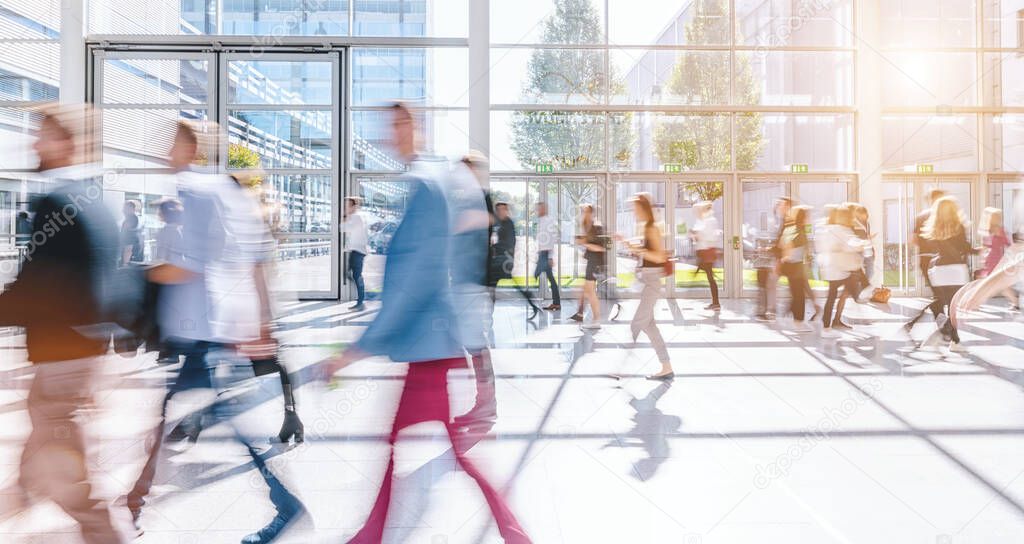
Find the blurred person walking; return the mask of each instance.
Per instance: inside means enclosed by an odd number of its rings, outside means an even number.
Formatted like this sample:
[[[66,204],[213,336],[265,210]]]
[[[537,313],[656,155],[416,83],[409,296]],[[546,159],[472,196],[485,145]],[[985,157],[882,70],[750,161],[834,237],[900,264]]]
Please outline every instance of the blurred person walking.
[[[930,218],[934,208],[934,203],[947,195],[946,191],[936,188],[929,191],[929,207],[916,216],[913,230],[911,234],[911,243],[918,249],[918,269],[921,273],[926,287],[932,291],[930,303],[923,308],[910,320],[904,326],[904,330],[908,333],[919,320],[930,310],[936,319],[942,312],[941,303],[932,289],[931,281],[927,272],[936,253],[933,243],[922,236],[924,226]]]
[[[365,285],[363,277],[363,267],[365,258],[368,253],[368,235],[365,220],[360,212],[361,204],[361,199],[357,197],[346,197],[345,202],[345,210],[343,227],[345,248],[347,252],[348,274],[356,287],[357,293],[357,302],[349,307],[350,311],[361,311],[365,309]]]
[[[537,233],[536,238],[538,254],[536,266],[533,273],[533,277],[539,280],[541,274],[545,274],[552,297],[552,304],[543,309],[551,311],[557,311],[561,310],[559,288],[557,280],[554,274],[554,254],[559,237],[558,228],[556,219],[549,215],[547,202],[538,202],[536,206],[537,218]]]
[[[138,263],[144,260],[142,233],[139,215],[141,204],[135,200],[126,200],[122,206],[123,220],[120,227],[120,241],[121,246],[120,265],[125,267],[130,263]]]
[[[859,302],[861,293],[866,289],[870,287],[874,272],[875,255],[873,239],[875,238],[871,231],[868,211],[866,207],[858,203],[851,203],[850,205],[854,211],[854,218],[853,231],[864,243],[862,268],[858,271],[859,281],[859,288],[856,294],[855,301]]]
[[[863,241],[856,236],[852,230],[853,220],[853,211],[851,207],[844,205],[836,208],[831,212],[828,222],[823,231],[816,236],[817,251],[822,263],[822,277],[829,282],[829,291],[823,311],[823,337],[829,338],[837,336],[835,329],[850,329],[840,319],[844,299],[850,296],[857,289],[858,281],[854,272],[862,266]]]
[[[674,378],[674,372],[665,342],[658,327],[654,314],[654,308],[658,299],[663,296],[662,281],[666,276],[666,264],[669,259],[663,243],[664,235],[656,223],[650,195],[640,192],[630,199],[634,205],[634,212],[641,236],[638,241],[632,241],[619,235],[617,239],[625,242],[630,253],[638,258],[637,276],[643,287],[639,304],[630,325],[634,345],[641,331],[645,333],[650,341],[662,368],[656,373],[646,377],[651,380],[670,380]]]
[[[984,268],[979,272],[979,277],[984,278],[993,274],[1006,253],[1007,249],[1013,244],[1004,227],[1003,212],[998,208],[986,207],[983,212],[979,232],[985,252]],[[1004,289],[1003,294],[1009,302],[1011,311],[1019,311],[1019,299],[1016,292],[1012,289]]]
[[[958,290],[970,282],[969,263],[970,257],[975,251],[967,240],[965,216],[954,197],[944,195],[933,203],[931,213],[922,227],[920,234],[921,238],[929,243],[934,255],[927,269],[929,280],[939,306],[940,315],[937,319],[937,331],[923,343],[921,347],[927,347],[935,342],[939,336],[950,340],[949,348],[950,352],[965,352],[966,348],[961,345],[957,328],[948,317],[949,309]]]
[[[603,225],[595,219],[595,210],[592,204],[584,204],[580,206],[581,216],[580,221],[581,233],[576,236],[576,243],[584,249],[585,269],[585,282],[578,301],[578,310],[570,319],[584,323],[585,305],[589,302],[592,318],[581,326],[585,329],[599,329],[602,317],[597,289],[598,276],[606,273],[607,246],[608,242]]]
[[[514,268],[515,249],[517,241],[516,237],[515,224],[511,217],[508,202],[494,202],[494,215],[495,221],[494,228],[495,240],[491,247],[491,276],[492,300],[496,295],[496,290],[499,279],[513,279],[513,287],[526,301],[532,310],[528,318],[532,320],[539,313],[539,309],[532,300],[528,292],[521,286],[515,283],[512,272]]]
[[[799,333],[812,332],[813,330],[804,320],[806,308],[806,294],[810,289],[807,276],[807,263],[809,256],[809,243],[808,238],[810,207],[801,205],[792,207],[789,212],[789,217],[780,242],[780,275],[786,277],[791,296],[790,306],[794,322],[794,331]]]
[[[90,544],[105,544],[127,542],[106,501],[96,497],[88,467],[88,444],[82,421],[92,405],[94,388],[110,343],[110,331],[105,325],[115,266],[118,262],[118,226],[103,204],[103,179],[98,166],[86,163],[92,144],[88,135],[95,129],[92,110],[85,106],[55,106],[42,109],[38,137],[33,147],[39,158],[38,171],[57,186],[37,203],[25,264],[16,281],[0,295],[0,325],[25,327],[28,357],[34,365],[34,375],[26,402],[32,428],[22,453],[16,489],[5,491],[3,496],[21,503],[0,510],[0,519],[28,506],[30,500],[50,498],[78,523],[83,540]]]
[[[703,271],[706,275],[712,296],[711,304],[705,307],[706,310],[717,311],[721,309],[719,298],[719,289],[714,273],[714,267],[722,252],[722,231],[714,214],[712,202],[701,202],[693,207],[697,218],[695,224],[691,227],[690,231],[695,243],[697,262],[696,274]]]
[[[398,407],[389,437],[390,453],[380,490],[363,528],[348,542],[372,544],[382,542],[391,501],[394,467],[394,448],[400,431],[418,423],[441,422],[454,446],[460,442],[456,427],[451,423],[447,374],[450,369],[466,367],[463,343],[459,336],[458,314],[453,310],[450,285],[451,263],[449,208],[443,191],[427,172],[413,169],[402,177],[412,187],[407,210],[390,243],[386,262],[380,312],[355,344],[322,366],[327,377],[350,364],[370,356],[385,355],[394,361],[409,362]],[[530,542],[502,495],[486,478],[460,447],[454,448],[456,461],[481,489],[504,540],[510,543]],[[416,131],[412,112],[403,104],[395,104],[390,111],[396,151],[405,163],[412,163],[417,155]]]
[[[270,491],[269,495],[276,511],[275,517],[264,527],[242,539],[242,544],[263,544],[271,541],[305,515],[306,510],[297,497],[287,490],[254,447],[254,440],[239,428],[236,418],[248,408],[239,396],[228,395],[232,400],[219,400],[222,394],[246,388],[254,374],[252,366],[236,364],[245,359],[237,349],[242,345],[258,341],[267,329],[265,299],[261,264],[272,254],[272,242],[258,200],[231,178],[200,165],[205,149],[215,146],[220,136],[218,127],[211,123],[200,124],[181,121],[178,125],[168,161],[177,173],[179,197],[183,205],[182,244],[184,258],[177,262],[162,262],[150,270],[150,279],[161,285],[157,313],[162,337],[186,357],[176,379],[165,396],[152,450],[140,476],[126,500],[137,524],[155,475],[162,442],[167,406],[173,396],[194,389],[216,389],[219,398],[210,408],[197,408],[187,416],[183,432],[193,440],[197,438],[205,412],[219,421],[229,422],[236,438],[245,448]],[[217,365],[223,365],[227,377],[214,380]]]
[[[497,420],[497,406],[495,394],[495,379],[490,354],[488,332],[491,328],[493,305],[487,289],[491,216],[488,211],[483,187],[487,179],[488,160],[479,151],[471,151],[459,162],[445,188],[449,209],[451,236],[451,279],[454,311],[457,316],[461,342],[471,358],[476,384],[474,404],[466,413],[453,418],[453,425],[460,431],[465,431],[474,436],[481,436],[492,428]]]

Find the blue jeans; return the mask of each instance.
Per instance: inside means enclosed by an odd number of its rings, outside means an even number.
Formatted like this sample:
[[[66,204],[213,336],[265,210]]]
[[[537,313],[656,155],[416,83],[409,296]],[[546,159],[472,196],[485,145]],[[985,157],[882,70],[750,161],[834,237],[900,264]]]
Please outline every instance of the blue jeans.
[[[365,286],[362,274],[365,254],[357,251],[350,251],[349,256],[348,265],[349,273],[357,289],[357,304],[363,304],[365,297]]]
[[[537,263],[533,275],[536,279],[543,273],[545,274],[550,286],[553,304],[560,305],[560,296],[557,282],[553,274],[552,268],[550,264],[550,251],[544,250],[538,252]]]

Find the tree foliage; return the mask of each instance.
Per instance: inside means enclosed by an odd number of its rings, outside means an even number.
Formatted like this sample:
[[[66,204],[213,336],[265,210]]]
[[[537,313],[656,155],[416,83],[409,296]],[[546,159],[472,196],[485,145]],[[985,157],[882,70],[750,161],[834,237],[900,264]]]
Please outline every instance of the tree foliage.
[[[731,133],[729,116],[705,114],[662,115],[654,130],[655,151],[662,164],[681,164],[684,170],[712,170],[727,171],[733,169],[731,154],[735,153],[735,168],[739,170],[753,170],[764,147],[761,113],[739,113],[735,117],[735,149],[730,150]],[[685,51],[680,54],[666,87],[668,92],[681,103],[695,105],[710,105],[727,103],[730,92],[730,77],[728,66],[722,66],[721,56],[703,51]],[[702,44],[715,41],[731,33],[728,0],[706,0],[695,4],[701,16],[693,17],[686,27],[685,32],[688,43]],[[754,80],[748,56],[737,55],[734,82],[735,102],[741,104],[757,104],[760,100],[760,92]],[[710,201],[721,197],[721,186],[716,184],[692,184],[688,189]]]
[[[632,151],[633,135],[632,114],[606,115],[560,111],[515,112],[510,123],[513,135],[511,147],[520,163],[531,168],[543,164],[552,164],[556,170],[603,169],[606,165],[605,131],[607,127],[611,147],[610,154],[613,161],[628,162]],[[621,93],[625,87],[613,68],[606,73],[603,53],[591,50],[569,49],[540,49],[533,52],[529,60],[522,93],[523,103],[603,104],[606,89],[612,93]],[[542,22],[541,42],[548,44],[597,43],[601,41],[603,25],[598,12],[588,0],[555,0],[555,11]]]

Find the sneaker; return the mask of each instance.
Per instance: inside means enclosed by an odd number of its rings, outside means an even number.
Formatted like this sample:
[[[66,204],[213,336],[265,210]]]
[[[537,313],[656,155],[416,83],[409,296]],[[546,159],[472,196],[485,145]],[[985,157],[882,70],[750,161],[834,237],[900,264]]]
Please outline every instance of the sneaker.
[[[953,342],[951,341],[949,345],[949,351],[956,353],[967,353],[968,349],[960,343]]]
[[[801,333],[809,333],[815,331],[807,322],[803,321],[794,321],[792,329],[794,332]]]
[[[829,327],[823,329],[821,333],[821,338],[837,338],[841,335],[838,332]]]
[[[585,330],[597,330],[601,328],[601,324],[596,321],[591,321],[581,325],[581,328]]]

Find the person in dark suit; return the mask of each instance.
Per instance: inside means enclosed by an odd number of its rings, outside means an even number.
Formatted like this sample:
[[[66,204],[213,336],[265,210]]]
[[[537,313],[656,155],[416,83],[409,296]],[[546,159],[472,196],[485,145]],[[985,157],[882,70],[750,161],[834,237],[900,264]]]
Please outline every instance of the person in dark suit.
[[[514,261],[516,242],[515,224],[511,217],[509,206],[506,202],[496,202],[494,206],[494,210],[496,242],[491,246],[491,271],[490,278],[493,298],[498,281],[502,279],[511,279],[514,266]],[[513,284],[513,286],[529,305],[531,309],[531,313],[528,319],[533,319],[539,313],[539,309],[530,297],[528,292],[518,285]]]
[[[95,496],[88,469],[85,438],[80,421],[81,413],[90,406],[96,378],[110,343],[110,329],[105,326],[117,257],[118,228],[103,202],[102,177],[97,167],[85,164],[86,154],[91,148],[87,136],[92,127],[92,111],[85,106],[55,106],[44,108],[35,150],[39,158],[38,171],[56,187],[38,201],[21,273],[13,284],[0,295],[0,325],[25,327],[28,356],[36,370],[26,403],[32,426],[21,459],[17,493],[26,499],[50,498],[78,523],[84,542],[100,544],[127,542],[125,531],[117,529],[107,502]]]

